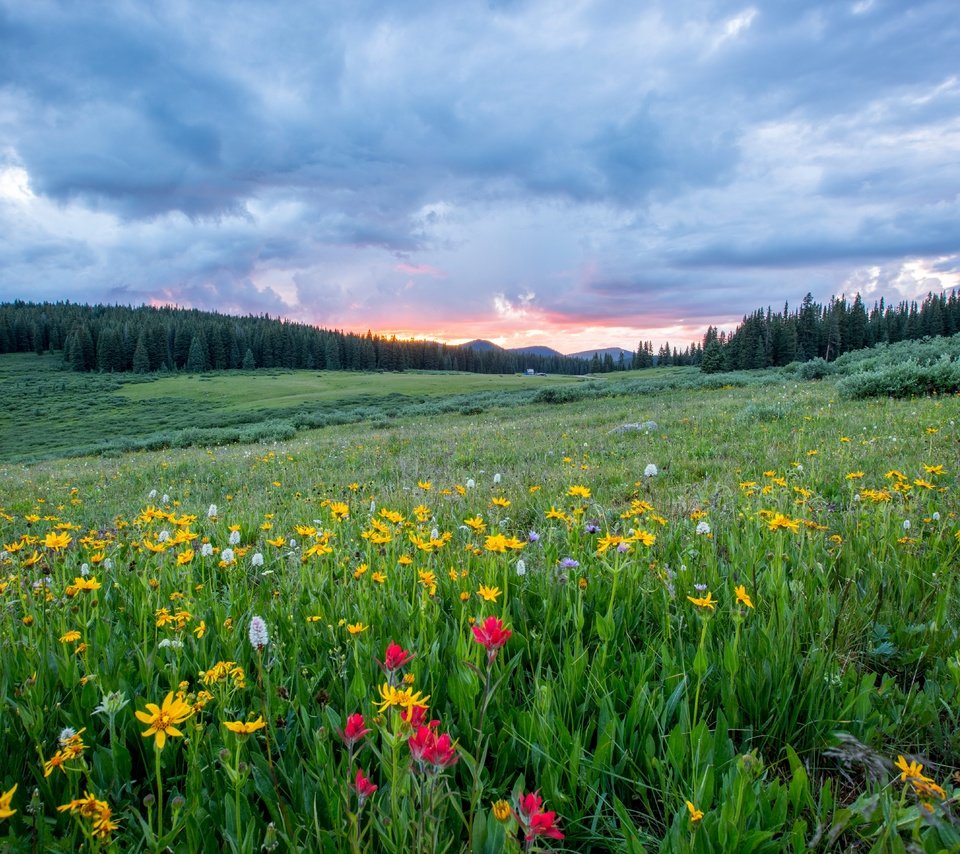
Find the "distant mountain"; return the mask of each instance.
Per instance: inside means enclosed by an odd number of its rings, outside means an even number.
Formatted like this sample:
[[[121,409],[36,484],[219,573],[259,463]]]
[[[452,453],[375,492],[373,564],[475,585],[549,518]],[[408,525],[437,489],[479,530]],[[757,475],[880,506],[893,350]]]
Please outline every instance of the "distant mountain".
[[[505,349],[489,341],[481,339],[476,339],[457,346],[463,349],[469,349],[477,351],[499,351]]]
[[[534,355],[548,357],[561,357],[565,355],[552,348],[544,346],[526,346],[528,347],[512,348],[507,352],[519,354]]]
[[[621,354],[628,363],[632,361],[634,355],[633,352],[619,347],[612,347],[602,349],[588,350],[572,353],[567,355],[573,358],[579,358],[589,360],[596,354],[599,359],[603,359],[608,354],[613,358],[614,362],[618,362]]]

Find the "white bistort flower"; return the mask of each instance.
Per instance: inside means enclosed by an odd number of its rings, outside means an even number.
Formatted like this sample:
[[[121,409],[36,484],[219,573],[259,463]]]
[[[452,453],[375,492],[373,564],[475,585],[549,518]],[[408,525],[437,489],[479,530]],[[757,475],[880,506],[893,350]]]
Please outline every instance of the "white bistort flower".
[[[710,525],[705,521],[701,520],[696,527],[696,533],[700,535],[709,535],[711,531]]]
[[[658,475],[658,469],[656,465],[652,463],[650,463],[645,467],[643,475],[645,478],[654,477]]]
[[[213,519],[217,517],[218,513],[218,509],[216,504],[211,504],[208,509],[207,516],[209,519]]]
[[[200,552],[202,557],[208,557],[213,555],[213,548],[212,544],[208,543],[202,543]]]
[[[521,577],[526,575],[526,566],[524,560],[521,559],[516,562],[516,574]]]
[[[248,633],[250,642],[253,647],[259,650],[264,648],[269,642],[269,633],[265,621],[259,616],[255,615],[251,619]]]
[[[240,531],[236,530],[230,532],[229,539],[229,543],[231,546],[239,544],[241,540],[241,536]]]
[[[264,559],[263,554],[259,552],[255,552],[251,558],[251,565],[254,567],[260,567],[264,565]]]

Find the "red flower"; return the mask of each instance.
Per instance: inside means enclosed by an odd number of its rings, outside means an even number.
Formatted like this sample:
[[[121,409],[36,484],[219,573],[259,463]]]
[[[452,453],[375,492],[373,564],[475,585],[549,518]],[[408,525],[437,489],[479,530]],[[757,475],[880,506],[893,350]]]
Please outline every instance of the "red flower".
[[[358,769],[354,785],[361,803],[367,798],[377,791],[378,786],[374,784],[367,778],[363,774],[362,769]]]
[[[413,654],[405,650],[393,641],[388,644],[385,653],[385,659],[383,663],[384,670],[389,673],[402,667],[414,658]]]
[[[542,805],[543,800],[535,791],[527,794],[520,793],[518,803],[518,811],[521,817],[525,821],[529,822],[530,817],[537,813]]]
[[[488,616],[481,625],[475,625],[471,627],[475,640],[486,648],[488,652],[488,662],[492,662],[496,655],[498,650],[504,646],[512,634],[512,630],[504,627],[502,620],[493,616]]]
[[[402,720],[414,729],[417,729],[425,725],[427,707],[418,705],[415,705],[401,711],[400,715]],[[439,721],[434,720],[429,722],[428,726],[435,726],[439,725]]]
[[[543,800],[535,791],[527,794],[521,793],[518,799],[517,814],[521,824],[524,828],[527,841],[531,840],[538,836],[545,836],[555,839],[561,839],[565,837],[556,825],[556,813],[552,811],[545,812],[541,810]]]
[[[552,811],[547,812],[538,812],[531,816],[529,825],[529,829],[526,835],[526,839],[530,840],[539,835],[545,836],[559,840],[564,838],[564,834],[558,829],[555,823],[556,812]]]
[[[422,770],[427,766],[431,766],[434,771],[449,767],[456,763],[459,759],[455,747],[450,738],[449,734],[438,735],[432,726],[420,726],[414,735],[409,738],[408,743],[412,756],[420,765]]]
[[[365,727],[364,719],[360,712],[352,715],[348,716],[345,729],[339,732],[340,737],[348,747],[352,747],[372,731]]]

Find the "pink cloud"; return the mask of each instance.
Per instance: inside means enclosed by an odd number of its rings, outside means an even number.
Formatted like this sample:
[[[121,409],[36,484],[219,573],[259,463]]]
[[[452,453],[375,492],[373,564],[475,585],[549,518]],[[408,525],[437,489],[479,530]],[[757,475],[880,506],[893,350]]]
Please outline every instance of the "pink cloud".
[[[441,270],[427,264],[412,264],[405,262],[400,262],[393,267],[395,271],[407,274],[420,276],[424,275],[436,278],[446,278],[447,274]]]

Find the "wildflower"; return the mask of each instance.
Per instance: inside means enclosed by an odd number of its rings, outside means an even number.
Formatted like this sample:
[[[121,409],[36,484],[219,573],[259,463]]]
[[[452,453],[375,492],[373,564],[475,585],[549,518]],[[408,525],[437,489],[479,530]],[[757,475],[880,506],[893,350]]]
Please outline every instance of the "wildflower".
[[[212,544],[208,543],[203,543],[201,546],[201,557],[209,557],[213,555],[214,551]]]
[[[735,588],[736,602],[744,604],[747,608],[753,609],[754,606],[749,596],[746,592],[744,584]]]
[[[55,551],[59,551],[69,546],[72,540],[69,534],[65,532],[55,533],[57,532],[48,532],[44,540],[44,547]]]
[[[218,513],[218,509],[216,504],[211,504],[208,509],[207,514],[208,519],[212,520],[216,520]]]
[[[372,783],[368,778],[364,776],[362,769],[358,769],[354,782],[354,786],[358,795],[360,806],[369,797],[377,791],[378,786]]]
[[[704,597],[696,597],[687,596],[688,600],[698,607],[705,608],[712,610],[715,609],[716,601],[712,597],[712,593],[708,591]]]
[[[436,594],[437,586],[437,578],[435,572],[428,570],[419,570],[418,573],[419,580],[422,585],[427,588],[428,594],[433,597]]]
[[[524,560],[521,559],[516,562],[516,572],[517,576],[522,577],[526,574],[526,566]]]
[[[72,630],[67,632],[59,638],[59,641],[63,643],[71,643],[76,641],[80,639],[81,634],[78,630]]]
[[[399,645],[392,641],[386,646],[384,661],[382,667],[389,673],[395,671],[404,666],[412,660],[414,656]]]
[[[491,505],[502,508],[507,508],[511,505],[511,501],[504,497],[500,497],[496,496],[491,499]]]
[[[691,825],[695,826],[703,819],[704,815],[703,811],[697,808],[691,801],[687,800],[686,802],[686,806],[689,812],[689,816]]]
[[[224,721],[223,724],[228,730],[236,734],[245,736],[253,733],[265,727],[266,724],[261,714],[256,720],[247,722],[243,721]]]
[[[502,591],[497,587],[486,586],[481,584],[477,592],[478,596],[488,602],[495,603]]]
[[[488,651],[488,663],[492,663],[499,649],[503,647],[512,635],[512,630],[503,626],[502,620],[493,616],[488,616],[481,625],[473,625],[471,629],[475,640],[483,646]]]
[[[936,465],[928,465],[924,464],[923,466],[925,473],[936,476],[940,476],[945,474],[945,470],[944,465],[940,464]]]
[[[566,495],[569,497],[581,498],[585,500],[591,498],[591,491],[588,487],[580,485],[573,485],[567,490]]]
[[[198,640],[202,638],[206,632],[206,625],[204,620],[201,620],[199,624],[192,630]]]
[[[775,513],[768,521],[768,529],[772,532],[779,530],[788,530],[794,533],[799,532],[800,521],[788,517],[780,513]]]
[[[373,581],[377,583],[382,584],[386,582],[387,578],[386,574],[379,571],[375,571],[371,577]]]
[[[908,763],[903,755],[898,755],[898,759],[894,764],[902,772],[900,776],[901,781],[907,782],[913,779],[919,779],[923,778],[922,771],[924,766],[912,760]]]
[[[377,688],[382,699],[378,706],[378,711],[382,713],[393,706],[403,709],[409,709],[415,706],[426,706],[429,696],[424,697],[420,692],[415,692],[411,689],[399,689],[387,683]]]
[[[510,819],[512,812],[509,802],[505,800],[498,800],[492,804],[493,816],[499,821],[503,823],[507,822]]]
[[[188,548],[178,554],[176,559],[177,565],[185,565],[189,563],[193,560],[195,553],[192,548]]]
[[[559,566],[564,569],[574,569],[580,566],[579,562],[574,559],[570,557],[565,557],[558,562]]]
[[[646,478],[654,477],[658,475],[658,469],[656,465],[651,463],[646,466],[642,475]]]
[[[709,535],[712,531],[708,522],[700,520],[696,527],[696,533],[699,535]]]
[[[269,636],[267,627],[265,621],[260,617],[256,615],[252,617],[249,625],[248,634],[251,645],[258,650],[262,650],[269,642]]]
[[[347,628],[349,633],[352,635],[356,635],[365,631],[370,627],[365,625],[360,622],[353,624],[348,624]]]
[[[12,788],[0,795],[0,819],[8,819],[18,811],[11,808],[12,798],[19,784],[14,784]]]
[[[363,715],[359,713],[355,713],[347,717],[346,725],[343,730],[338,730],[338,734],[347,746],[351,748],[369,734],[372,731],[366,727]]]
[[[903,530],[906,531],[910,530],[911,526],[911,523],[909,519],[905,519],[902,524]]]
[[[499,484],[501,483],[502,475],[499,473],[495,473],[493,479],[493,483],[495,484]]]
[[[556,815],[554,811],[541,811],[542,799],[536,792],[525,794],[521,793],[518,798],[517,815],[526,832],[526,840],[530,841],[539,835],[555,839],[563,839],[564,835],[555,824]]]
[[[456,752],[455,745],[451,740],[449,734],[438,735],[432,726],[418,726],[414,735],[408,739],[408,745],[410,749],[412,758],[419,764],[421,771],[426,770],[426,766],[432,766],[431,770],[435,772],[451,766],[457,762],[459,758]]]
[[[528,533],[528,543],[535,543],[539,541],[540,537],[539,533],[531,529]]]
[[[432,481],[418,481],[417,485],[421,490],[428,491],[432,488]]]
[[[161,706],[151,703],[146,704],[147,711],[136,711],[136,716],[142,723],[150,725],[148,729],[142,733],[143,737],[155,736],[156,750],[162,750],[167,736],[178,736],[182,737],[183,733],[176,729],[176,725],[183,723],[192,713],[192,708],[180,699],[174,699],[174,694],[171,690],[166,696]]]

